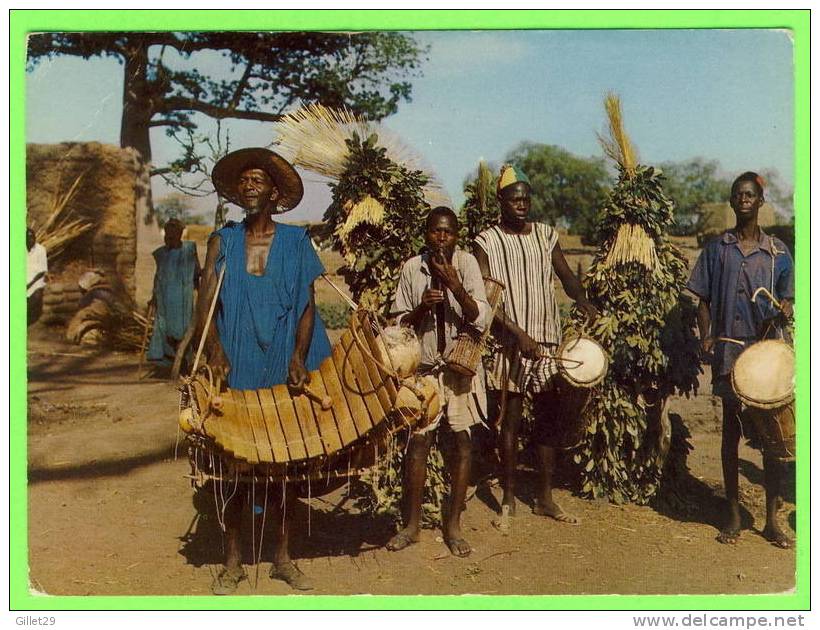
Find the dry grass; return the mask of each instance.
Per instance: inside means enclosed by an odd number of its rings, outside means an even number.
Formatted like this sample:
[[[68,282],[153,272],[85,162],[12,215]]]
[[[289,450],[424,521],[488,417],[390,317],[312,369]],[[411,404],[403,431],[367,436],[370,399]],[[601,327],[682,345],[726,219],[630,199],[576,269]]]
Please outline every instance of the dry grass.
[[[598,134],[598,139],[605,153],[625,170],[628,176],[633,175],[638,161],[637,153],[624,128],[621,104],[619,97],[613,92],[609,92],[606,96],[604,102],[609,124],[608,131],[608,137],[604,137]]]
[[[275,126],[277,149],[294,164],[337,181],[345,170],[348,148],[346,142],[355,133],[363,140],[375,133],[378,137],[378,145],[386,149],[388,159],[409,169],[423,171],[431,181],[424,189],[425,198],[432,205],[451,205],[450,200],[434,173],[427,167],[419,154],[407,145],[395,134],[377,123],[366,121],[355,116],[345,109],[332,109],[315,102],[286,115]]]
[[[93,227],[91,222],[80,219],[72,218],[72,211],[67,209],[76,196],[78,190],[88,170],[77,176],[66,192],[62,193],[58,187],[55,191],[51,205],[51,211],[43,224],[35,229],[36,241],[44,246],[50,259],[56,259],[69,243]]]
[[[657,269],[658,259],[655,245],[652,239],[640,225],[628,224],[622,224],[619,229],[614,242],[603,263],[605,267],[609,267],[630,262],[636,262],[651,270]]]

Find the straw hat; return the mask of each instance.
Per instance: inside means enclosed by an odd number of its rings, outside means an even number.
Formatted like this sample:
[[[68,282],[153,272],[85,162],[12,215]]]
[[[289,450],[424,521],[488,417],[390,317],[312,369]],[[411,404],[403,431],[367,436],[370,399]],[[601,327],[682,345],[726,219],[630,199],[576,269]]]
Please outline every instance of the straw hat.
[[[218,161],[214,167],[211,175],[214,187],[221,196],[238,205],[242,206],[236,187],[240,175],[243,171],[253,168],[261,169],[269,174],[273,180],[280,194],[277,204],[280,213],[294,208],[299,202],[303,195],[303,185],[300,176],[289,162],[275,152],[262,148],[247,148],[231,152]]]

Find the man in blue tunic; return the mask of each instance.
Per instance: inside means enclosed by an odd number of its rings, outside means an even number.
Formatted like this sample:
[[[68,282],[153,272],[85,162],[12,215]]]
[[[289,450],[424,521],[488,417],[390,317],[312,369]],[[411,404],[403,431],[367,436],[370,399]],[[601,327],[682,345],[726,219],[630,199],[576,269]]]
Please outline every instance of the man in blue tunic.
[[[699,297],[698,322],[702,352],[711,358],[713,394],[722,398],[722,434],[721,457],[727,505],[726,522],[716,540],[725,544],[735,544],[740,536],[741,522],[738,488],[738,445],[741,435],[741,403],[732,388],[730,374],[735,362],[745,347],[763,338],[778,336],[782,332],[778,320],[792,315],[794,295],[794,271],[793,262],[786,246],[777,238],[766,234],[758,225],[758,212],[764,201],[763,181],[757,173],[747,172],[737,177],[731,188],[730,204],[736,216],[736,227],[706,245],[694,267],[687,288]],[[782,472],[782,464],[764,452],[764,483],[766,494],[766,524],[761,534],[779,548],[790,548],[793,542],[778,525],[776,517],[780,499]],[[752,296],[759,287],[767,288],[781,305],[782,314],[763,295],[752,301]]]
[[[197,286],[201,272],[195,243],[191,241],[182,241],[184,226],[178,219],[169,219],[164,226],[164,235],[165,245],[156,249],[153,253],[156,265],[152,297],[149,303],[156,308],[153,331],[147,353],[148,360],[164,366],[170,366],[173,362],[177,346],[183,338],[192,318],[194,303],[194,291]]]
[[[325,330],[315,308],[313,282],[324,270],[305,229],[274,222],[271,215],[291,209],[297,205],[303,194],[302,182],[294,168],[280,156],[266,149],[252,148],[231,152],[215,165],[212,175],[215,188],[222,196],[243,208],[247,216],[242,223],[230,222],[211,236],[208,246],[201,290],[198,298],[196,339],[202,335],[209,308],[214,298],[218,276],[224,268],[225,273],[215,313],[215,322],[207,332],[205,347],[209,364],[215,375],[233,389],[253,390],[286,383],[296,392],[302,391],[309,378],[308,370],[318,369],[320,361],[330,355],[331,349]],[[225,566],[214,584],[214,594],[231,594],[246,575],[241,562],[240,517],[248,488],[242,486],[227,504],[224,516],[226,547]],[[272,500],[273,507],[282,506],[281,523],[275,527],[276,540],[271,578],[284,580],[293,588],[303,590],[312,588],[306,577],[291,561],[288,548],[289,523],[296,496],[293,488],[286,483],[283,495]]]

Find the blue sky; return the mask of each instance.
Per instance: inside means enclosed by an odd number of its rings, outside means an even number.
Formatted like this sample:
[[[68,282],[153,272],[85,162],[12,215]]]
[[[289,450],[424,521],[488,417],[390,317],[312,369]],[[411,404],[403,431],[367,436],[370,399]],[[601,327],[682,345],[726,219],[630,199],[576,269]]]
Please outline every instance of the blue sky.
[[[595,133],[605,130],[603,95],[614,89],[622,98],[626,127],[644,163],[654,164],[700,157],[718,160],[728,176],[746,170],[776,169],[787,186],[793,185],[794,150],[792,45],[788,32],[768,30],[569,31],[416,32],[413,36],[430,46],[429,59],[423,66],[423,76],[413,80],[413,98],[383,123],[418,151],[444,184],[456,206],[462,202],[461,183],[481,158],[497,163],[522,140],[554,144],[582,156],[601,156]],[[118,143],[122,87],[121,68],[114,59],[58,59],[42,62],[27,78],[27,141],[32,142],[91,141]],[[268,144],[273,138],[270,124],[228,120],[233,148]],[[329,198],[327,187],[308,176],[308,193],[301,205],[283,220],[320,219]],[[156,164],[174,158],[176,145],[156,129],[151,137]],[[210,54],[199,70],[216,73],[223,71],[219,56]],[[155,200],[167,193],[167,188],[154,178]],[[212,209],[216,201],[212,198],[196,203],[204,212]],[[199,118],[203,132],[213,127],[209,120]]]

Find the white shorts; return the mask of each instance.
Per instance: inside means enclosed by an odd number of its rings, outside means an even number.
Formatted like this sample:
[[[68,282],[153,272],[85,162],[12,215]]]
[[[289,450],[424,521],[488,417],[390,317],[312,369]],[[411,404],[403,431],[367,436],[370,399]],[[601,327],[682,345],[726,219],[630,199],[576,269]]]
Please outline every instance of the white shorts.
[[[429,433],[438,429],[443,417],[452,432],[466,431],[469,433],[473,426],[483,423],[487,414],[483,369],[479,368],[478,373],[472,377],[460,374],[451,370],[447,366],[431,374],[436,376],[439,384],[439,394],[442,404],[442,410],[436,418],[428,425],[414,432],[420,435]]]

